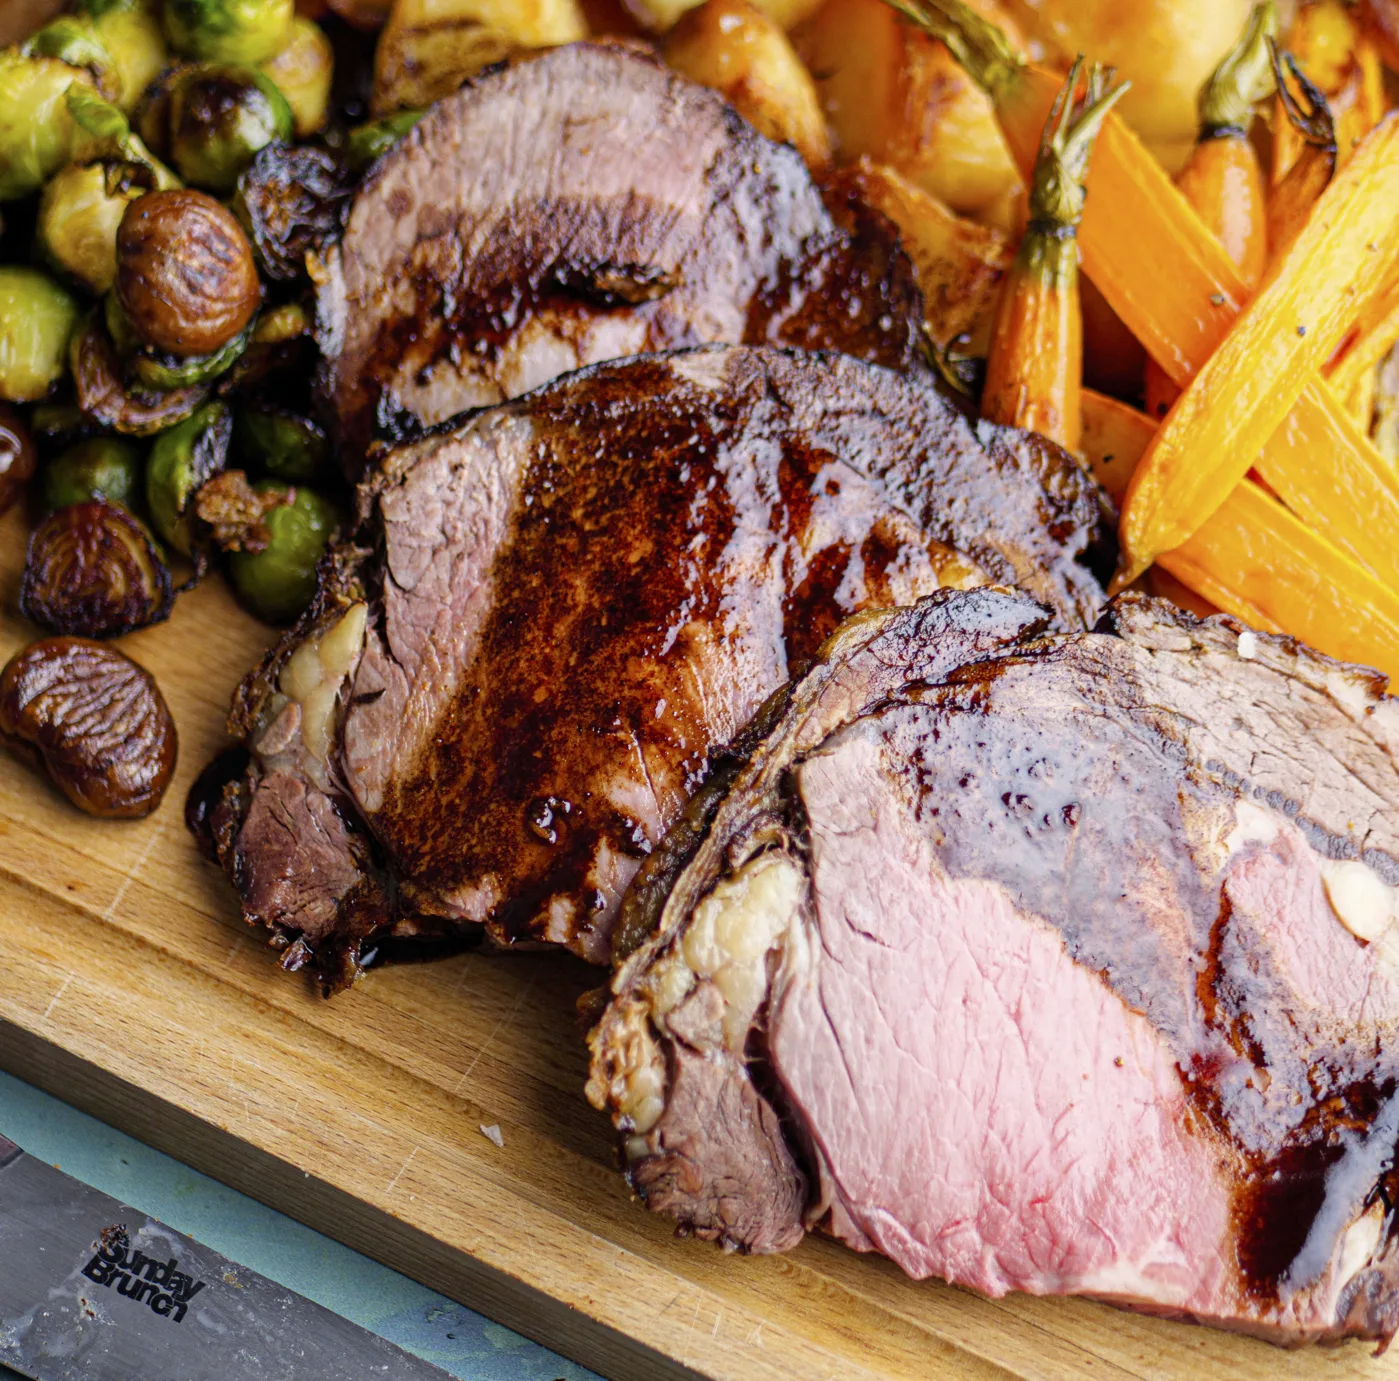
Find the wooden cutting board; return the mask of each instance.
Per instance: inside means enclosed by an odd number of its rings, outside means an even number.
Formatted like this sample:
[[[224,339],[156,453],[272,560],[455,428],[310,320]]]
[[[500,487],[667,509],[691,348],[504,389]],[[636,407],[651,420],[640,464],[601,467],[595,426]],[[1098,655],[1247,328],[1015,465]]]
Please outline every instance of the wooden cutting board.
[[[1254,1341],[1129,1314],[1080,1300],[986,1299],[932,1282],[912,1283],[887,1263],[815,1237],[786,1257],[744,1258],[673,1236],[667,1224],[631,1202],[613,1163],[610,1127],[584,1101],[585,1057],[573,1003],[600,975],[561,955],[467,956],[379,971],[330,1002],[278,968],[272,953],[240,920],[222,876],[198,857],[181,821],[187,784],[220,743],[229,691],[270,637],[213,578],[178,602],[169,624],[128,637],[121,645],[155,674],[179,723],[180,769],[164,806],[146,822],[97,822],[80,815],[29,769],[0,752],[0,1065],[241,1190],[606,1374],[620,1378],[959,1378],[1399,1378],[1399,1355],[1375,1362],[1363,1346],[1285,1353]],[[0,523],[0,661],[36,634],[14,611],[25,529],[14,512]],[[499,1125],[503,1149],[481,1134],[481,1125]]]

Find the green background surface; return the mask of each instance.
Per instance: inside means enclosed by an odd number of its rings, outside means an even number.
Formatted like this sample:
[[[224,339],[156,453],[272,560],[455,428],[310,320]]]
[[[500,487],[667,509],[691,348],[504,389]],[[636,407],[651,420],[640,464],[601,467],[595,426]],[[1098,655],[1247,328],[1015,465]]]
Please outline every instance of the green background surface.
[[[0,1073],[0,1132],[38,1158],[207,1245],[223,1255],[342,1315],[465,1381],[596,1381],[595,1374],[299,1223],[203,1175],[10,1076]],[[0,1365],[0,1379],[17,1376]]]

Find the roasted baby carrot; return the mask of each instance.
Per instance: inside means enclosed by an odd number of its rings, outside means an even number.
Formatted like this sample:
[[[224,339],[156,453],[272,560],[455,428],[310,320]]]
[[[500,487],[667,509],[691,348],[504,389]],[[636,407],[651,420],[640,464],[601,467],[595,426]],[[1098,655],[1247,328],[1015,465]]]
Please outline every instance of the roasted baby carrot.
[[[1279,104],[1285,115],[1287,128],[1297,137],[1300,147],[1285,176],[1276,184],[1268,206],[1268,235],[1274,260],[1280,260],[1297,236],[1315,204],[1330,183],[1337,169],[1337,147],[1334,121],[1324,94],[1301,72],[1294,56],[1273,45],[1272,52]]]
[[[1082,321],[1078,282],[1079,258],[1076,234],[1085,201],[1085,185],[1094,139],[1110,109],[1127,89],[1126,83],[1104,92],[1104,76],[1096,66],[1089,76],[1083,109],[1075,111],[1082,61],[1074,63],[1046,122],[1031,183],[1027,228],[1002,292],[988,353],[981,408],[987,420],[1037,431],[1070,450],[1077,450],[1081,425],[1079,398],[1082,382]]]
[[[1263,275],[1268,256],[1268,205],[1263,171],[1249,134],[1259,102],[1270,96],[1276,86],[1269,44],[1276,30],[1277,14],[1272,0],[1254,7],[1239,41],[1218,66],[1201,92],[1199,134],[1191,156],[1176,178],[1177,185],[1235,263],[1246,286],[1252,291]],[[1180,392],[1161,366],[1148,359],[1145,387],[1148,414],[1162,418]]]
[[[1136,578],[1161,553],[1178,546],[1209,517],[1247,471],[1319,368],[1325,364],[1360,308],[1384,288],[1399,266],[1399,121],[1379,126],[1327,189],[1273,275],[1171,410],[1133,478],[1122,513],[1120,583]]]

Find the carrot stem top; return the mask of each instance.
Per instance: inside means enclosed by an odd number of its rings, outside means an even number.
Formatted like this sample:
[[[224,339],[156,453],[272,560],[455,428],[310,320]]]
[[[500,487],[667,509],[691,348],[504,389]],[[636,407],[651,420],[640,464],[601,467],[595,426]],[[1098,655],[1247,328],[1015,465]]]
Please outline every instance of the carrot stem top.
[[[1084,60],[1080,54],[1056,98],[1044,130],[1032,180],[1029,202],[1030,225],[1034,230],[1057,232],[1075,229],[1082,214],[1086,197],[1086,182],[1094,141],[1108,112],[1130,86],[1127,81],[1107,90],[1110,74],[1095,63],[1089,72],[1083,106],[1075,106]]]
[[[1199,104],[1200,129],[1203,136],[1211,137],[1230,132],[1246,133],[1251,125],[1256,104],[1272,95],[1276,84],[1270,49],[1279,24],[1274,0],[1265,0],[1253,8],[1242,36],[1221,62],[1201,92]]]

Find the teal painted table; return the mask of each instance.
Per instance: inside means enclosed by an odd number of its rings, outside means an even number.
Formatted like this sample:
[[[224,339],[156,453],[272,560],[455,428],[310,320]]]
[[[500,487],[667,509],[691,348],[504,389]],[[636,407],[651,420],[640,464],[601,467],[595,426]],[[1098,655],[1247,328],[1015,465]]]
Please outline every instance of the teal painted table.
[[[10,1076],[0,1072],[0,1132],[42,1160],[201,1241],[226,1256],[348,1318],[465,1381],[595,1381],[595,1374],[458,1304],[203,1175]],[[0,1381],[16,1375],[0,1366]]]

